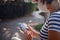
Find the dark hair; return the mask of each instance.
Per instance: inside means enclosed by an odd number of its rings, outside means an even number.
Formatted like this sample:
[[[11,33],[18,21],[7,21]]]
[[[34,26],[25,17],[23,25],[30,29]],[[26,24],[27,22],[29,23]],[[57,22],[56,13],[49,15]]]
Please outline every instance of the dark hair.
[[[47,0],[46,3],[47,4],[51,4],[53,0]]]
[[[40,0],[41,3],[44,4],[46,0]]]
[[[45,4],[43,3],[50,4],[51,4],[53,0],[41,0],[42,3]]]

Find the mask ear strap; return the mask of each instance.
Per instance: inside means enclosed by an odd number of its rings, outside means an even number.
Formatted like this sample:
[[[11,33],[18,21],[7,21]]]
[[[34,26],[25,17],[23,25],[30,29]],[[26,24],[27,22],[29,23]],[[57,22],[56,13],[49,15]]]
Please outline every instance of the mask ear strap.
[[[58,3],[60,3],[60,0],[58,0]]]

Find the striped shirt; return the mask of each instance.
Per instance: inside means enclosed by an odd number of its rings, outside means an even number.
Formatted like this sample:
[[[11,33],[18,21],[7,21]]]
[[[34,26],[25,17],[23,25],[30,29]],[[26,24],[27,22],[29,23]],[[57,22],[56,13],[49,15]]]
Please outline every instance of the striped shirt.
[[[48,40],[48,32],[49,30],[53,30],[59,32],[60,32],[60,12],[54,12],[56,13],[52,13],[49,18],[47,22],[46,20],[46,23],[45,23],[40,31],[40,40]]]

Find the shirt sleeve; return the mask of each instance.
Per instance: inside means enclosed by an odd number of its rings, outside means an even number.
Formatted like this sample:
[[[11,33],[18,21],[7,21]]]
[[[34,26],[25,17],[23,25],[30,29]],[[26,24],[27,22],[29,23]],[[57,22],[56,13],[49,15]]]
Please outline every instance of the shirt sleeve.
[[[60,32],[60,20],[59,16],[51,16],[48,21],[48,32],[49,30],[53,30],[59,32]]]

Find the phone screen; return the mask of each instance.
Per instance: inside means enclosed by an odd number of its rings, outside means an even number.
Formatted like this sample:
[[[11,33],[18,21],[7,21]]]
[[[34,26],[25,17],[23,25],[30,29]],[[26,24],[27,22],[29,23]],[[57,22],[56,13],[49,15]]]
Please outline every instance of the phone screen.
[[[19,26],[21,30],[25,31],[26,29],[25,25],[22,23],[18,23],[18,27]]]

